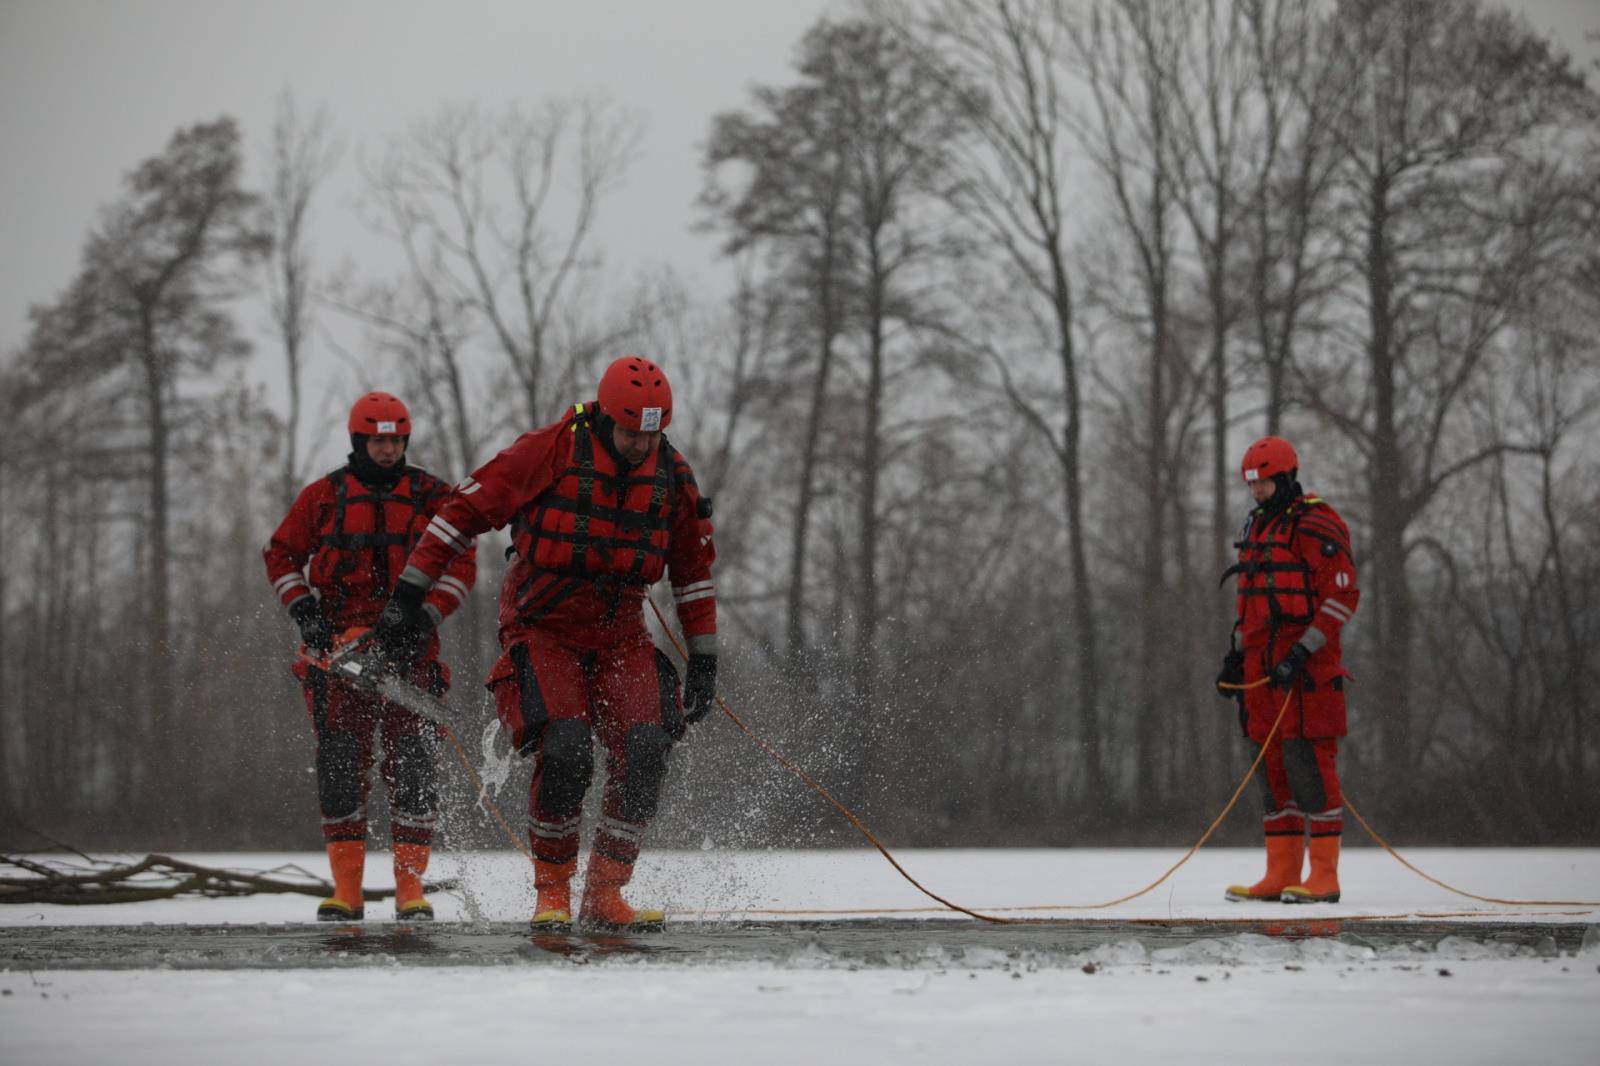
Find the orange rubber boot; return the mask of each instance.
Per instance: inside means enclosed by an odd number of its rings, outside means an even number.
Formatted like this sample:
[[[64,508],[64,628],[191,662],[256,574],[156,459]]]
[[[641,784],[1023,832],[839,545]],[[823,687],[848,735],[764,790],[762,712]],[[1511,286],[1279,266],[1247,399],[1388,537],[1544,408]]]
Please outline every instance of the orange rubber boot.
[[[1341,836],[1312,836],[1310,843],[1310,873],[1303,883],[1296,883],[1285,887],[1280,898],[1287,903],[1338,903],[1341,896],[1337,873],[1341,843]]]
[[[621,889],[630,881],[633,870],[632,864],[623,863],[597,852],[592,851],[586,872],[580,922],[593,927],[614,930],[646,930],[663,928],[665,916],[661,910],[636,910],[621,897]]]
[[[393,867],[396,885],[395,912],[397,919],[412,921],[431,921],[435,916],[430,902],[424,898],[422,878],[428,866],[431,850],[429,846],[410,843],[396,843],[393,847]]]
[[[537,896],[534,915],[530,923],[535,931],[566,931],[572,926],[571,882],[576,866],[576,859],[559,864],[534,858],[535,875],[534,880]]]
[[[1264,877],[1252,886],[1233,885],[1228,887],[1224,897],[1229,901],[1278,900],[1287,887],[1299,883],[1305,851],[1305,837],[1300,834],[1266,836],[1267,868]]]
[[[321,901],[317,911],[317,921],[340,921],[359,920],[364,917],[362,886],[365,852],[365,841],[331,841],[326,845],[334,886],[334,895]]]

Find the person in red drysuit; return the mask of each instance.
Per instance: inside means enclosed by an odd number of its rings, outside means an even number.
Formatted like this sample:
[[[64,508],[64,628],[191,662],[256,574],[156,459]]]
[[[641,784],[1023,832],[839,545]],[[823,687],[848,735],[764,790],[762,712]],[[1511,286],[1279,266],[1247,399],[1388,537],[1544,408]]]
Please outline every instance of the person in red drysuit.
[[[404,460],[412,425],[405,405],[389,393],[371,392],[356,400],[348,421],[352,450],[345,465],[303,488],[264,550],[267,576],[299,629],[306,651],[326,653],[343,630],[374,625],[412,547],[447,495],[448,485]],[[390,805],[397,918],[430,920],[434,913],[422,890],[438,808],[436,781],[438,728],[412,712],[315,670],[300,658],[291,669],[302,683],[316,738],[316,767],[323,831],[336,891],[319,905],[317,918],[324,921],[354,920],[364,916],[362,888],[367,830],[366,810],[375,734],[382,734],[382,770]],[[443,694],[450,680],[434,627],[460,605],[476,578],[476,554],[470,549],[454,558],[426,599],[410,645],[395,648],[403,677],[434,694]]]
[[[662,912],[632,908],[620,894],[632,875],[643,835],[655,813],[672,746],[713,705],[717,660],[711,500],[701,494],[689,464],[663,434],[673,415],[671,387],[660,367],[638,356],[614,360],[601,379],[596,402],[575,404],[554,424],[525,433],[454,488],[413,552],[379,624],[379,641],[406,642],[423,598],[479,533],[511,525],[514,560],[503,581],[499,612],[501,657],[487,680],[503,727],[515,749],[536,759],[529,795],[529,833],[537,891],[534,928],[557,930],[572,926],[571,884],[577,861],[582,803],[594,772],[593,735],[602,743],[608,770],[600,824],[591,845],[578,921],[591,927],[622,928],[659,925]],[[681,694],[675,666],[652,643],[643,612],[647,591],[667,573],[690,656]]]
[[[1237,546],[1238,560],[1223,577],[1237,575],[1237,622],[1217,685],[1222,696],[1239,696],[1236,686],[1269,679],[1242,692],[1244,728],[1248,739],[1263,744],[1287,696],[1288,708],[1262,759],[1258,779],[1265,810],[1266,874],[1256,884],[1229,886],[1225,897],[1235,901],[1269,899],[1290,902],[1338,902],[1340,895],[1338,868],[1342,827],[1342,798],[1336,764],[1339,741],[1347,732],[1345,685],[1349,676],[1342,664],[1340,633],[1355,611],[1360,594],[1347,525],[1322,499],[1306,495],[1297,480],[1299,462],[1292,445],[1279,437],[1265,437],[1246,450],[1241,471],[1255,504]],[[1310,872],[1301,877],[1309,833]]]

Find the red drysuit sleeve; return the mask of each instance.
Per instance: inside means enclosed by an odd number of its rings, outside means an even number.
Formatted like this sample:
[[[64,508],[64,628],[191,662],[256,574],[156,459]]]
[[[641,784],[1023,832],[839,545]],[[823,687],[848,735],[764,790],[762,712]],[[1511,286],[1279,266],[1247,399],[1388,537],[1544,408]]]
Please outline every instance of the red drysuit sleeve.
[[[1300,553],[1311,570],[1310,583],[1318,603],[1311,625],[1328,638],[1335,637],[1354,614],[1360,595],[1348,528],[1340,516],[1329,507],[1323,506],[1310,511],[1300,521],[1297,531]]]
[[[563,421],[523,435],[456,485],[433,515],[408,560],[401,579],[429,588],[448,573],[455,560],[471,548],[476,535],[505,526],[522,506],[552,484],[570,452],[570,415]]]
[[[311,592],[303,571],[315,548],[316,540],[313,519],[315,503],[324,482],[320,480],[302,489],[287,514],[272,535],[263,552],[267,576],[282,604],[286,606]]]
[[[679,622],[687,638],[712,635],[717,632],[716,599],[712,571],[715,555],[709,500],[702,496],[688,463],[674,452],[674,480],[677,496],[673,503],[671,537],[668,553],[668,572]]]

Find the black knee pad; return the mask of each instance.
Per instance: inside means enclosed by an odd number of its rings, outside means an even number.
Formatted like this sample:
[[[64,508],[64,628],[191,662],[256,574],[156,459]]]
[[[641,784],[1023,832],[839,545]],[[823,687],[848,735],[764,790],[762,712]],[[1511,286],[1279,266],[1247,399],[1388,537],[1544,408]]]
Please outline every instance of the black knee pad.
[[[437,743],[431,735],[405,735],[394,739],[392,751],[395,787],[393,802],[398,812],[414,816],[430,815],[436,812],[438,805],[436,785],[437,777]]]
[[[1320,812],[1327,807],[1327,795],[1313,744],[1305,739],[1295,738],[1283,742],[1284,765],[1291,793],[1301,810],[1307,812]]]
[[[594,760],[590,729],[586,723],[578,719],[562,719],[545,726],[539,758],[541,777],[538,800],[539,804],[549,816],[565,818],[578,812],[593,773]]]
[[[1278,811],[1278,802],[1273,792],[1264,760],[1256,769],[1254,776],[1264,815],[1272,815]]]
[[[316,761],[319,802],[324,816],[328,818],[343,818],[354,814],[361,804],[362,792],[360,747],[358,739],[353,734],[338,732],[324,732],[319,738]]]
[[[630,822],[647,823],[656,814],[661,787],[666,774],[672,739],[662,726],[651,724],[639,724],[630,729],[625,741],[625,771],[621,794],[622,817]]]

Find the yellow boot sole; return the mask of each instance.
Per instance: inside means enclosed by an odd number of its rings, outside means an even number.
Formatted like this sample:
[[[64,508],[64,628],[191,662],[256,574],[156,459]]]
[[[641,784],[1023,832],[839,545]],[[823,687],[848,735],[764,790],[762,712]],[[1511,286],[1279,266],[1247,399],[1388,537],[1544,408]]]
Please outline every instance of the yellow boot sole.
[[[1264,894],[1254,894],[1250,891],[1252,886],[1240,885],[1230,885],[1225,892],[1225,900],[1233,902],[1266,901],[1271,902],[1278,902],[1281,897],[1281,891]]]
[[[536,913],[530,921],[530,926],[533,932],[546,933],[558,933],[569,932],[573,925],[572,917],[569,911],[561,909],[551,909]]]
[[[397,907],[395,914],[396,919],[402,921],[419,921],[426,922],[435,920],[434,908],[426,899],[415,899]]]
[[[334,922],[357,921],[362,920],[364,916],[364,907],[351,905],[334,897],[328,897],[319,903],[315,919],[320,922]]]
[[[1280,897],[1283,903],[1338,903],[1342,895],[1338,889],[1328,893],[1318,894],[1312,892],[1304,886],[1291,886],[1284,889]]]

